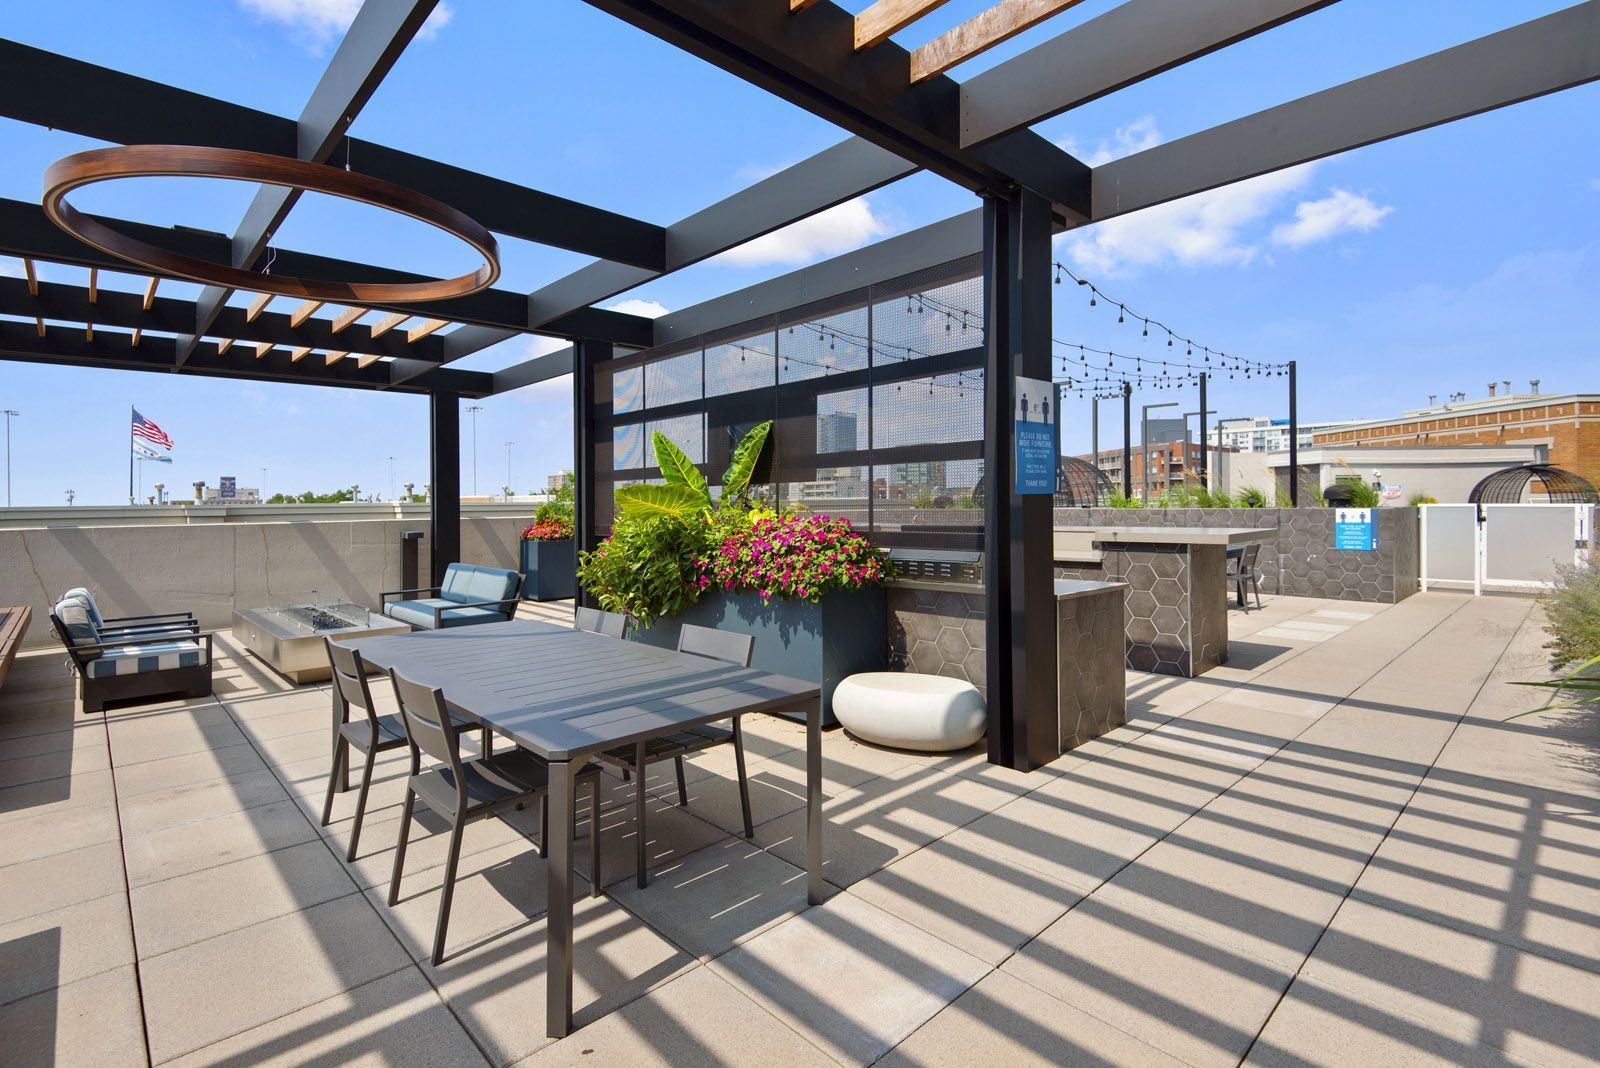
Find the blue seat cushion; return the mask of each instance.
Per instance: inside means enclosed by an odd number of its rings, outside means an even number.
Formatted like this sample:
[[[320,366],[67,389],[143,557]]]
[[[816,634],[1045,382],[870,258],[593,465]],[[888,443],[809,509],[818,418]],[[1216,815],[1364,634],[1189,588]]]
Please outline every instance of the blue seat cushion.
[[[92,623],[97,627],[104,627],[104,620],[92,595],[87,588],[78,587],[67,591],[62,595],[61,600],[77,598],[86,602],[89,616]]]
[[[504,569],[457,563],[448,565],[439,596],[456,603],[475,603],[507,600],[514,597],[521,580],[520,573]]]
[[[391,618],[425,629],[433,629],[435,625],[433,609],[438,608],[446,609],[441,613],[440,626],[447,627],[505,621],[508,615],[496,609],[480,607],[455,607],[459,602],[444,598],[426,599],[388,602],[383,613]]]
[[[170,641],[118,647],[107,650],[84,666],[88,677],[101,678],[199,666],[206,663],[206,651],[201,644],[190,641]]]
[[[53,607],[52,611],[61,624],[73,645],[93,644],[100,640],[99,634],[89,607],[89,602],[80,597],[68,596],[57,602]]]

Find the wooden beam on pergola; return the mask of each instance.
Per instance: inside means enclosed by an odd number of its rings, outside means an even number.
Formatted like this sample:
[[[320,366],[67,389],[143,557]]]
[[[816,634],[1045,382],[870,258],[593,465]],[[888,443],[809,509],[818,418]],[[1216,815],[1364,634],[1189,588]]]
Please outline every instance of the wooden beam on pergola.
[[[914,84],[927,80],[985,51],[1082,2],[1082,0],[1002,0],[1002,1],[911,52],[910,80]]]
[[[331,366],[337,363],[349,354],[344,351],[331,351],[326,353],[325,362],[325,366]]]
[[[155,300],[158,287],[161,280],[159,276],[150,276],[142,301],[142,308],[145,312],[150,310]]]
[[[217,355],[220,356],[226,354],[228,350],[232,347],[235,342],[234,339],[228,338],[218,340],[217,345]]]
[[[272,350],[274,346],[271,342],[262,342],[255,344],[256,358],[259,359],[265,356],[268,352]]]
[[[343,311],[333,320],[331,329],[334,334],[338,334],[368,313],[369,309],[362,307],[351,307]]]
[[[408,320],[412,317],[404,313],[391,313],[378,321],[371,329],[371,336],[375,338],[379,337]]]
[[[246,313],[246,323],[254,322],[257,318],[275,298],[275,294],[267,293],[262,293],[257,295],[255,299],[251,301]]]
[[[289,319],[291,328],[298,328],[313,314],[322,307],[324,302],[316,300],[306,300],[290,314]]]
[[[432,334],[449,323],[449,320],[429,319],[409,329],[406,334],[408,342],[413,343]]]
[[[296,347],[291,352],[291,362],[298,363],[312,352],[311,347]]]
[[[874,46],[945,4],[949,0],[878,0],[855,16],[854,33],[854,48],[858,51]]]
[[[30,294],[34,296],[38,295],[38,282],[33,261],[30,257],[22,257],[26,281]]]

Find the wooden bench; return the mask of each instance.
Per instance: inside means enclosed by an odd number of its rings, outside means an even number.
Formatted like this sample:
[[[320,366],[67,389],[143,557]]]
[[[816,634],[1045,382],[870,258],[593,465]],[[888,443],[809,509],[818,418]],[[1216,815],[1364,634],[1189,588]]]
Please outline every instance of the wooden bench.
[[[2,685],[24,637],[31,619],[31,608],[24,606],[0,608],[0,685]]]

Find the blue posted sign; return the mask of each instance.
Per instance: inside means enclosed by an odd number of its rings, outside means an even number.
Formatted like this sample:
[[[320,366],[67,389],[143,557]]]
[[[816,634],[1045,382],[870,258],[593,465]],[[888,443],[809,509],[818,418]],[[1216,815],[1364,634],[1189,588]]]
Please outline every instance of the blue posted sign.
[[[1335,521],[1334,549],[1349,551],[1371,551],[1377,549],[1378,545],[1376,526],[1371,509],[1361,508],[1338,508],[1336,512]]]
[[[1018,377],[1016,381],[1017,406],[1014,418],[1016,493],[1020,495],[1052,494],[1056,491],[1057,469],[1054,425],[1059,413],[1055,411],[1053,385],[1047,381]]]

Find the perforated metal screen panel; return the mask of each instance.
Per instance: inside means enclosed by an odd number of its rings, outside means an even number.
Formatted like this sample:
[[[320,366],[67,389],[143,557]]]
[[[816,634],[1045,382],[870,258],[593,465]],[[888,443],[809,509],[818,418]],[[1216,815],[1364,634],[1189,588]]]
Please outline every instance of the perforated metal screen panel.
[[[984,322],[980,262],[973,258],[709,335],[625,357],[596,370],[596,444],[607,452],[600,471],[602,507],[609,525],[611,485],[659,478],[651,435],[659,430],[685,450],[715,487],[735,443],[749,428],[769,419],[776,424],[753,490],[765,499],[847,517],[882,544],[965,549],[981,547],[981,511],[973,494],[983,475]]]

